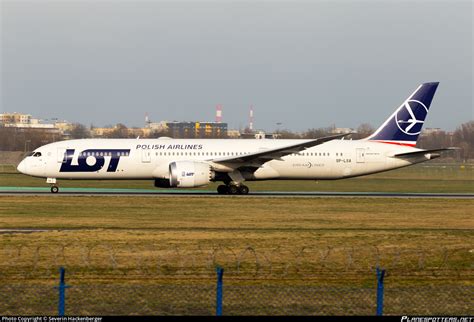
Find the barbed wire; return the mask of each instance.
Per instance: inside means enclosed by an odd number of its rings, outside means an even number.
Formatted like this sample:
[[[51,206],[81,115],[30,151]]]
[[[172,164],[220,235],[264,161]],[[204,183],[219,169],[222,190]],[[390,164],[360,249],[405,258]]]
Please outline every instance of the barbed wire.
[[[100,243],[80,244],[72,242],[64,244],[45,244],[33,245],[21,244],[5,246],[0,249],[0,274],[7,274],[13,271],[32,272],[55,270],[61,265],[80,270],[99,270],[103,272],[141,275],[202,274],[214,274],[214,267],[219,266],[226,268],[226,275],[267,276],[303,276],[308,277],[323,273],[336,271],[355,274],[374,270],[375,267],[383,267],[391,271],[404,272],[418,272],[428,274],[441,275],[448,270],[450,274],[463,274],[472,275],[474,268],[474,249],[466,247],[460,248],[450,248],[444,247],[433,249],[371,246],[371,247],[304,246],[296,248],[277,246],[270,248],[261,248],[249,245],[242,247],[219,245],[205,247],[201,245],[191,246],[183,246],[175,245],[167,247],[155,244],[110,244]]]

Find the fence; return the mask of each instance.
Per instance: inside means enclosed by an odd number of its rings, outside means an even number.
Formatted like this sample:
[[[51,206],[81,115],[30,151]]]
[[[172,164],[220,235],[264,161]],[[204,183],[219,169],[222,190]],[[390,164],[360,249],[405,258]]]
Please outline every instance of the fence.
[[[71,242],[67,244],[47,244],[36,242],[33,247],[30,243],[20,244],[8,244],[0,247],[0,279],[9,277],[18,273],[23,276],[36,277],[49,277],[57,272],[57,268],[61,266],[68,267],[70,272],[94,271],[99,274],[154,276],[160,275],[165,277],[178,275],[209,276],[214,274],[214,267],[219,266],[226,267],[226,275],[272,278],[286,278],[290,277],[305,278],[326,275],[333,276],[335,271],[342,272],[347,276],[351,275],[370,274],[377,267],[382,267],[401,276],[426,275],[439,277],[443,275],[472,278],[474,253],[473,247],[428,248],[379,247],[375,246],[359,247],[334,247],[325,245],[309,247],[287,247],[261,248],[250,246],[241,248],[221,246],[204,247],[191,245],[177,246],[154,244],[137,245],[125,243],[104,244]],[[24,234],[30,232],[23,229]],[[42,230],[30,230],[36,232]]]
[[[70,281],[66,284],[65,271],[61,267],[59,282],[56,286],[46,283],[40,285],[12,284],[4,284],[0,286],[0,292],[4,295],[0,303],[0,313],[4,315],[164,315],[380,315],[472,315],[474,311],[472,304],[474,286],[465,284],[392,286],[387,281],[385,271],[377,268],[373,275],[373,285],[354,287],[303,285],[290,285],[276,281],[237,286],[235,279],[226,280],[223,269],[217,268],[217,280],[201,280],[183,284],[167,284],[165,280],[143,283],[111,284],[98,281],[93,284],[83,284]]]

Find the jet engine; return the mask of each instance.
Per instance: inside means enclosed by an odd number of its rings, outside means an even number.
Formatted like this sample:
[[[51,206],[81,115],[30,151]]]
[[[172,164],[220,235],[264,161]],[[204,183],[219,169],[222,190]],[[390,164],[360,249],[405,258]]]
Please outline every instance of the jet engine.
[[[184,161],[177,161],[169,164],[169,180],[165,179],[159,179],[155,180],[155,187],[170,187],[187,188],[203,186],[209,184],[212,179],[214,179],[214,171],[212,171],[210,165],[204,162]]]

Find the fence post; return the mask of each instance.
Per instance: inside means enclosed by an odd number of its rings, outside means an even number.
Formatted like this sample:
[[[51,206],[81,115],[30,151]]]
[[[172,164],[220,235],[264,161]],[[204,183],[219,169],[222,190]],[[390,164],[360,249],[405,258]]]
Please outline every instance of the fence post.
[[[64,316],[65,314],[65,289],[70,287],[65,284],[65,270],[62,266],[60,269],[60,281],[59,286],[58,286],[54,288],[58,288],[59,297],[58,306],[58,316]]]
[[[220,267],[216,267],[217,276],[217,280],[216,299],[216,316],[222,316],[223,290],[223,277],[224,269]]]
[[[384,282],[385,270],[378,267],[376,268],[377,282],[377,303],[376,314],[377,316],[381,316],[383,315],[383,311],[384,291]]]

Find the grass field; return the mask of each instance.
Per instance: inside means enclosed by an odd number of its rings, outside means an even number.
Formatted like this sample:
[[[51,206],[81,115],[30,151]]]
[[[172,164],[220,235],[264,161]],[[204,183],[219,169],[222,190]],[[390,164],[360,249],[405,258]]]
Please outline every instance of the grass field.
[[[390,314],[468,314],[472,309],[468,299],[474,284],[474,204],[472,199],[311,198],[276,198],[161,196],[69,196],[60,194],[40,196],[0,196],[0,292],[15,295],[0,301],[0,312],[12,314],[55,314],[56,292],[51,286],[56,283],[59,266],[66,266],[68,283],[73,285],[67,294],[69,314],[214,314],[215,266],[225,268],[225,313],[231,314],[374,314],[375,266],[387,268],[386,289],[386,312]],[[470,166],[450,165],[426,166],[421,165],[365,177],[336,181],[281,181],[248,183],[252,190],[285,191],[474,192],[474,169]],[[151,189],[150,181],[59,181],[62,187],[132,188]],[[43,180],[20,175],[11,166],[0,167],[0,186],[47,186]],[[215,184],[204,189],[215,190]]]
[[[2,277],[37,277],[56,272],[58,265],[63,264],[83,278],[109,277],[113,279],[134,278],[144,272],[159,278],[172,277],[176,275],[192,278],[214,275],[214,266],[218,264],[226,267],[228,276],[291,279],[306,277],[329,279],[341,273],[344,277],[337,277],[338,283],[347,283],[352,280],[373,282],[372,270],[378,262],[407,277],[405,272],[419,271],[421,275],[434,269],[441,273],[440,279],[472,282],[474,211],[472,200],[384,199],[310,199],[280,199],[164,197],[39,197],[1,196],[0,201],[0,221],[3,229],[38,229],[47,231],[26,233],[5,233],[0,236]]]
[[[0,235],[0,264],[5,278],[26,276],[30,278],[56,272],[57,267],[61,262],[85,278],[97,278],[97,272],[107,272],[106,276],[116,276],[117,272],[135,274],[143,271],[160,277],[177,275],[191,277],[213,274],[213,267],[218,264],[228,268],[227,274],[243,277],[247,274],[264,276],[268,278],[294,278],[319,274],[326,279],[335,272],[343,272],[345,277],[338,281],[344,283],[361,274],[365,276],[379,263],[401,272],[428,269],[444,269],[443,278],[472,282],[474,238],[474,203],[470,200],[435,199],[307,198],[249,198],[143,197],[1,196],[0,201],[0,229],[37,229],[46,231],[25,233],[4,233]],[[474,192],[474,169],[472,165],[439,164],[435,165],[420,165],[364,177],[337,181],[277,181],[248,183],[252,190],[301,191],[327,191]],[[60,181],[62,187],[150,188],[150,181]],[[0,177],[0,186],[47,186],[43,180],[18,174],[12,166],[2,166]],[[459,271],[463,274],[451,275],[452,271]],[[213,185],[205,189],[216,189]]]

